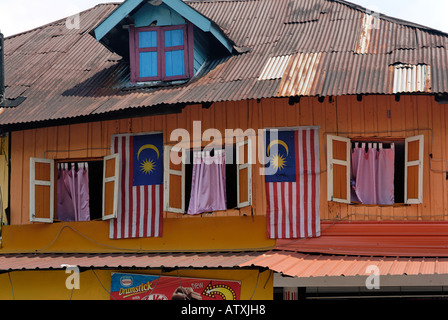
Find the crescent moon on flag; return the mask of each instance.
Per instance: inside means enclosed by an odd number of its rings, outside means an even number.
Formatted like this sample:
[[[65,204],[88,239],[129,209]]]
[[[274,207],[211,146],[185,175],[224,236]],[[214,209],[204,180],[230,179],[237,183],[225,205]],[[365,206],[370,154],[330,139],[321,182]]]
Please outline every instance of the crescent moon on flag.
[[[271,147],[277,144],[281,145],[286,149],[287,155],[289,154],[289,150],[287,145],[284,141],[280,140],[275,140],[273,141],[269,144],[269,145],[267,149],[267,155],[269,156],[270,151]]]
[[[146,144],[141,147],[140,148],[137,155],[137,159],[139,160],[139,156],[142,151],[146,149],[150,149],[154,150],[157,154],[157,158],[159,158],[159,150],[154,145],[150,144]]]

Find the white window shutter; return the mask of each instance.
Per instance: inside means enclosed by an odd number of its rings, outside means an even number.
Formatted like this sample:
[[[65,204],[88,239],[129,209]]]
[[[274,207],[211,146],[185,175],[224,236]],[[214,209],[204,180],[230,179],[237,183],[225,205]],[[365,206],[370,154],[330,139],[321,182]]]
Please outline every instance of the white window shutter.
[[[351,140],[347,138],[337,136],[327,135],[327,195],[328,201],[331,201],[350,204],[351,200],[350,178],[351,156]]]
[[[164,153],[164,212],[185,213],[185,164],[186,156],[185,149],[180,149],[170,146],[165,146]],[[173,152],[173,160],[176,156],[178,164],[171,161],[171,155]],[[179,151],[181,155],[179,158]]]
[[[107,220],[112,219],[117,217],[118,203],[119,177],[120,154],[113,154],[108,156],[104,157],[103,162],[103,198],[102,196],[103,206],[102,219]]]
[[[237,143],[236,146],[237,175],[237,207],[240,208],[250,206],[252,203],[252,142],[249,138],[245,140]]]
[[[37,222],[52,223],[54,218],[54,160],[48,159],[30,158],[30,222]]]
[[[405,204],[418,204],[422,203],[423,199],[423,177],[424,143],[424,135],[420,135],[405,139]]]

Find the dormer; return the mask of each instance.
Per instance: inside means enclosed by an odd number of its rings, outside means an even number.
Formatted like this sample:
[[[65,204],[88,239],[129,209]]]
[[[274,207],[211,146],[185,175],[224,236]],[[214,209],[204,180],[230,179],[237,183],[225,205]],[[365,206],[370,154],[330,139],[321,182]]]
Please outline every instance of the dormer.
[[[93,36],[110,50],[122,56],[129,64],[131,85],[162,85],[178,83],[187,81],[195,76],[207,59],[221,58],[233,54],[233,43],[216,24],[180,0],[126,0],[114,11],[101,22],[92,32]]]

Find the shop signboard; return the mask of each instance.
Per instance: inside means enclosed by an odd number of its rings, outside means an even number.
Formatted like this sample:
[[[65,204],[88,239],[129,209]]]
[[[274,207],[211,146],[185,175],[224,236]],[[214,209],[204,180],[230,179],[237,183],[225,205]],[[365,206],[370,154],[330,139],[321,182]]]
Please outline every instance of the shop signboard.
[[[111,279],[111,299],[114,300],[240,300],[240,295],[241,284],[239,281],[176,277],[123,273],[113,273]]]

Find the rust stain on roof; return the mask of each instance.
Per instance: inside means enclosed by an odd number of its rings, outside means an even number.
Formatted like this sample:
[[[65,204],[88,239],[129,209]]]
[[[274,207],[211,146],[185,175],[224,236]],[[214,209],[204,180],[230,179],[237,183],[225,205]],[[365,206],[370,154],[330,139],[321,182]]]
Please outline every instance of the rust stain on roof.
[[[317,71],[321,59],[322,53],[301,53],[295,55],[290,61],[286,69],[279,87],[278,96],[282,97],[287,96],[306,96],[311,94]]]

